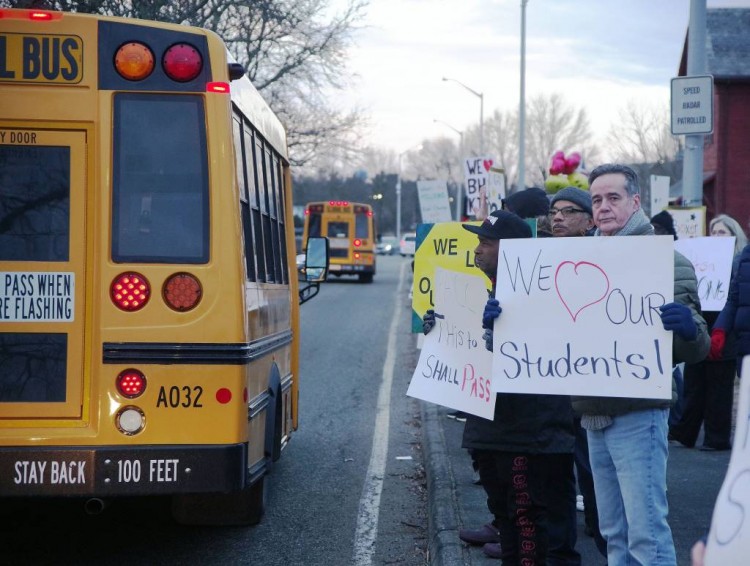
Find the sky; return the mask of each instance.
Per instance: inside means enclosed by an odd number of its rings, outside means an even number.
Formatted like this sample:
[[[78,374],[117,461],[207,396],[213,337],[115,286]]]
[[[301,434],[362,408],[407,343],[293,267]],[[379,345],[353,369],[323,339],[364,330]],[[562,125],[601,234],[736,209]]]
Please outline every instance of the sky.
[[[461,131],[480,122],[480,98],[453,81],[442,81],[443,77],[455,79],[483,95],[485,120],[496,110],[516,110],[520,99],[520,66],[521,0],[371,0],[364,21],[354,35],[354,47],[349,54],[349,70],[357,76],[341,100],[366,110],[370,124],[364,142],[399,153],[412,149],[425,139],[458,135],[438,119]],[[669,104],[670,79],[676,76],[687,30],[691,0],[528,0],[526,8],[526,101],[538,93],[561,93],[570,105],[586,107],[594,135],[603,142],[619,111],[630,100]],[[750,0],[707,0],[707,8],[740,7],[750,8]]]

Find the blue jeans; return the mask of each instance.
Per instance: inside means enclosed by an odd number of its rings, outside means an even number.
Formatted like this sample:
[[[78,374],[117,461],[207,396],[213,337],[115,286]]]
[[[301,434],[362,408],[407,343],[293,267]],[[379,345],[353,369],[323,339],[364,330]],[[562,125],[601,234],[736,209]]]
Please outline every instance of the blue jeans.
[[[676,565],[676,559],[672,533],[667,521],[668,509],[666,490],[666,467],[668,452],[668,409],[650,409],[613,417],[613,424],[601,430],[588,431],[589,451],[598,508],[600,531],[607,542],[608,566],[638,566]]]

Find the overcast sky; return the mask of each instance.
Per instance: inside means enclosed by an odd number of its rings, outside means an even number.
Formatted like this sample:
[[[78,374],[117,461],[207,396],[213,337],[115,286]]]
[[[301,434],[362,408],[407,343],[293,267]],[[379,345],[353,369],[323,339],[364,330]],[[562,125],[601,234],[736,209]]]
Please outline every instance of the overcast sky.
[[[494,110],[518,109],[520,90],[520,36],[521,0],[371,0],[363,27],[355,33],[356,46],[350,55],[350,70],[357,74],[355,86],[343,98],[364,108],[370,114],[371,126],[365,142],[401,153],[428,138],[457,135],[434,119],[442,120],[460,130],[479,122],[480,99],[453,82],[442,82],[442,76],[456,79],[484,95],[485,120]],[[669,80],[676,75],[689,21],[690,0],[529,0],[526,9],[526,99],[543,92],[559,92],[572,104],[586,106],[595,135],[603,139],[618,110],[630,99],[652,102],[669,100]],[[707,0],[708,7],[750,7],[750,0]]]

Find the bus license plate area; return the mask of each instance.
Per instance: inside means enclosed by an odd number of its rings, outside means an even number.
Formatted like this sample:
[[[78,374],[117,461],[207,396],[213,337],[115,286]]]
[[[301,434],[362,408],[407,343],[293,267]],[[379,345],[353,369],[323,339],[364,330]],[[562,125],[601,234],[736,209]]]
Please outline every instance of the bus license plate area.
[[[0,450],[0,496],[53,495],[99,495],[141,495],[197,492],[230,491],[242,488],[246,479],[241,473],[231,474],[228,470],[241,470],[246,467],[244,449],[240,444],[226,447],[156,448],[77,450],[38,450]]]

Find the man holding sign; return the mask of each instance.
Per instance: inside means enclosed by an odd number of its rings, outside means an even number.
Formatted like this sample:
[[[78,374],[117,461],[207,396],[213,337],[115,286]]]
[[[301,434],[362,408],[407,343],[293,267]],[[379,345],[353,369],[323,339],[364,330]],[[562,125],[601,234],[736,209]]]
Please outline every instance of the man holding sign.
[[[478,465],[481,482],[487,494],[488,507],[494,516],[492,524],[475,530],[463,529],[458,533],[461,539],[471,544],[482,544],[485,555],[511,563],[580,563],[580,557],[570,543],[571,539],[565,531],[568,505],[575,492],[566,493],[564,486],[572,486],[574,437],[572,412],[569,397],[563,396],[499,393],[496,398],[495,413],[492,421],[468,414],[463,437],[463,447],[472,450]],[[528,224],[516,215],[501,210],[493,212],[480,226],[464,224],[464,228],[478,236],[479,242],[474,252],[475,265],[491,279],[494,298],[500,240],[531,237],[531,230]],[[486,304],[482,320],[487,348],[492,350],[492,327],[501,310],[497,300],[491,298]]]
[[[676,561],[673,539],[667,520],[666,473],[669,400],[608,397],[578,397],[573,399],[573,406],[582,416],[582,425],[587,431],[601,533],[607,541],[608,563],[614,565],[626,564],[675,565]],[[616,164],[605,164],[594,169],[589,176],[594,221],[597,227],[595,236],[653,235],[653,228],[641,208],[637,173],[628,166]],[[705,322],[700,313],[695,272],[690,262],[683,256],[675,252],[674,269],[674,302],[659,307],[664,328],[673,332],[673,363],[700,361],[706,357],[710,343]]]

